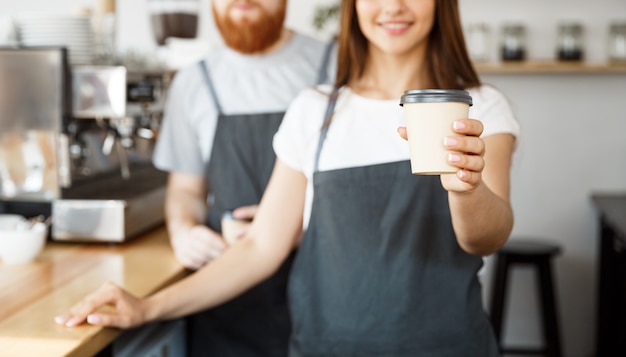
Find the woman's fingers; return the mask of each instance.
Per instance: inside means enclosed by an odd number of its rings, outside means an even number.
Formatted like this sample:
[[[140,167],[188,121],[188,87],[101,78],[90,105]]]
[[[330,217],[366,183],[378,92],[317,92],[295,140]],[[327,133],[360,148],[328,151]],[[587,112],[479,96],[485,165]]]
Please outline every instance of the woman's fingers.
[[[70,308],[69,312],[55,317],[55,322],[70,327],[76,326],[84,323],[89,315],[93,313],[98,309],[106,305],[115,305],[120,298],[120,293],[121,289],[112,283],[108,282],[76,304]]]
[[[447,155],[447,159],[450,164],[459,168],[468,170],[476,172],[482,172],[484,165],[484,161],[482,156],[476,155],[472,155],[464,154],[456,152],[452,152]]]
[[[90,325],[99,326],[103,326],[123,328],[128,328],[134,326],[133,321],[130,316],[115,314],[98,313],[94,313],[87,316],[87,321]]]
[[[454,121],[453,128],[455,132],[463,135],[444,138],[444,145],[450,152],[447,157],[448,162],[452,165],[459,168],[455,176],[460,181],[451,180],[447,177],[442,177],[442,181],[447,189],[455,191],[463,191],[472,190],[480,184],[485,163],[483,158],[485,151],[485,145],[483,140],[479,137],[482,133],[483,127],[481,121],[470,119]]]
[[[407,131],[406,127],[402,126],[404,127],[398,127],[397,131],[400,136],[404,139],[407,140]]]
[[[466,118],[467,119],[460,119],[453,122],[453,131],[456,133],[466,135],[479,137],[482,133],[484,128],[482,122],[478,120]]]

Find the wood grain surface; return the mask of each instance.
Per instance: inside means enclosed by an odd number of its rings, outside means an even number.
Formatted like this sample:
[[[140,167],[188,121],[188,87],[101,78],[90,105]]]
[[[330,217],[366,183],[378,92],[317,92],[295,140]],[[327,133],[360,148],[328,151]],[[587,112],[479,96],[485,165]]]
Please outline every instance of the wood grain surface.
[[[176,260],[171,250],[165,228],[160,227],[133,240],[121,244],[95,243],[68,243],[48,242],[44,251],[35,262],[19,265],[8,265],[0,262],[0,355],[7,357],[12,356],[91,356],[106,346],[122,332],[116,329],[102,328],[85,325],[73,328],[56,325],[53,320],[55,316],[68,310],[72,305],[107,281],[115,282],[138,296],[146,296],[184,277],[188,273]]]

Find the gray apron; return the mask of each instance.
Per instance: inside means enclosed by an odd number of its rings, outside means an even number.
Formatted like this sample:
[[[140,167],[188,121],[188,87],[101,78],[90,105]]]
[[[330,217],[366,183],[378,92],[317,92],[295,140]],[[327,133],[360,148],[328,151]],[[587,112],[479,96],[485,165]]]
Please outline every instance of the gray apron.
[[[219,306],[188,317],[188,345],[191,356],[238,357],[257,356],[261,357],[286,356],[291,327],[286,298],[286,285],[294,253],[282,265],[278,272],[268,279],[236,298]],[[207,184],[214,196],[214,200],[208,213],[206,223],[213,230],[221,232],[221,217],[224,212],[240,206],[258,204],[267,185],[275,162],[275,156],[272,145],[273,137],[283,119],[284,112],[234,115],[224,115],[205,62],[200,62],[205,81],[219,114],[210,160],[206,170]],[[329,57],[333,43],[329,43],[323,59],[318,78],[318,83],[325,83]]]
[[[452,227],[447,195],[438,176],[420,176],[411,174],[409,161],[404,161],[319,172],[318,167],[319,156],[328,127],[325,123],[319,143],[313,179],[314,193],[310,222],[294,262],[289,282],[289,300],[293,329],[290,345],[290,356],[416,356],[485,357],[498,355],[498,348],[481,301],[481,289],[477,275],[483,259],[465,253],[458,245]],[[331,96],[326,117],[331,118],[337,95],[335,91]]]

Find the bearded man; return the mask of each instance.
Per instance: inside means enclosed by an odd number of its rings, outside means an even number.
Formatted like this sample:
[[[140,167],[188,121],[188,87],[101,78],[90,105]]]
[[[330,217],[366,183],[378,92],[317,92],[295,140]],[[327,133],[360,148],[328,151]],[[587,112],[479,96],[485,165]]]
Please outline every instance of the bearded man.
[[[169,172],[165,207],[167,228],[176,258],[188,269],[198,269],[228,250],[228,244],[222,237],[220,220],[224,212],[231,210],[236,218],[251,220],[269,179],[275,159],[272,140],[290,101],[303,89],[334,78],[334,46],[285,28],[286,0],[212,0],[213,17],[225,44],[213,50],[199,63],[178,72],[170,87],[163,121],[153,160],[156,167]],[[236,299],[188,318],[189,356],[286,356],[290,326],[286,302],[286,287],[291,258],[274,276]],[[232,269],[247,269],[243,266]]]

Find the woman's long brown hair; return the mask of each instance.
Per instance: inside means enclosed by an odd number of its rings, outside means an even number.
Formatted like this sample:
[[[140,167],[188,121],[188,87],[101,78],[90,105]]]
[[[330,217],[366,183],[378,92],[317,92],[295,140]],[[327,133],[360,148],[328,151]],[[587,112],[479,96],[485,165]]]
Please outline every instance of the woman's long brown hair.
[[[429,48],[427,52],[427,65],[435,88],[446,89],[464,89],[481,85],[480,81],[467,52],[460,20],[457,0],[436,0],[436,9],[435,20],[429,36]],[[363,74],[368,48],[368,42],[359,27],[356,12],[355,0],[342,0],[340,12],[340,28],[338,38],[338,54],[337,73],[335,86],[339,87],[349,84],[352,80],[360,78]]]

